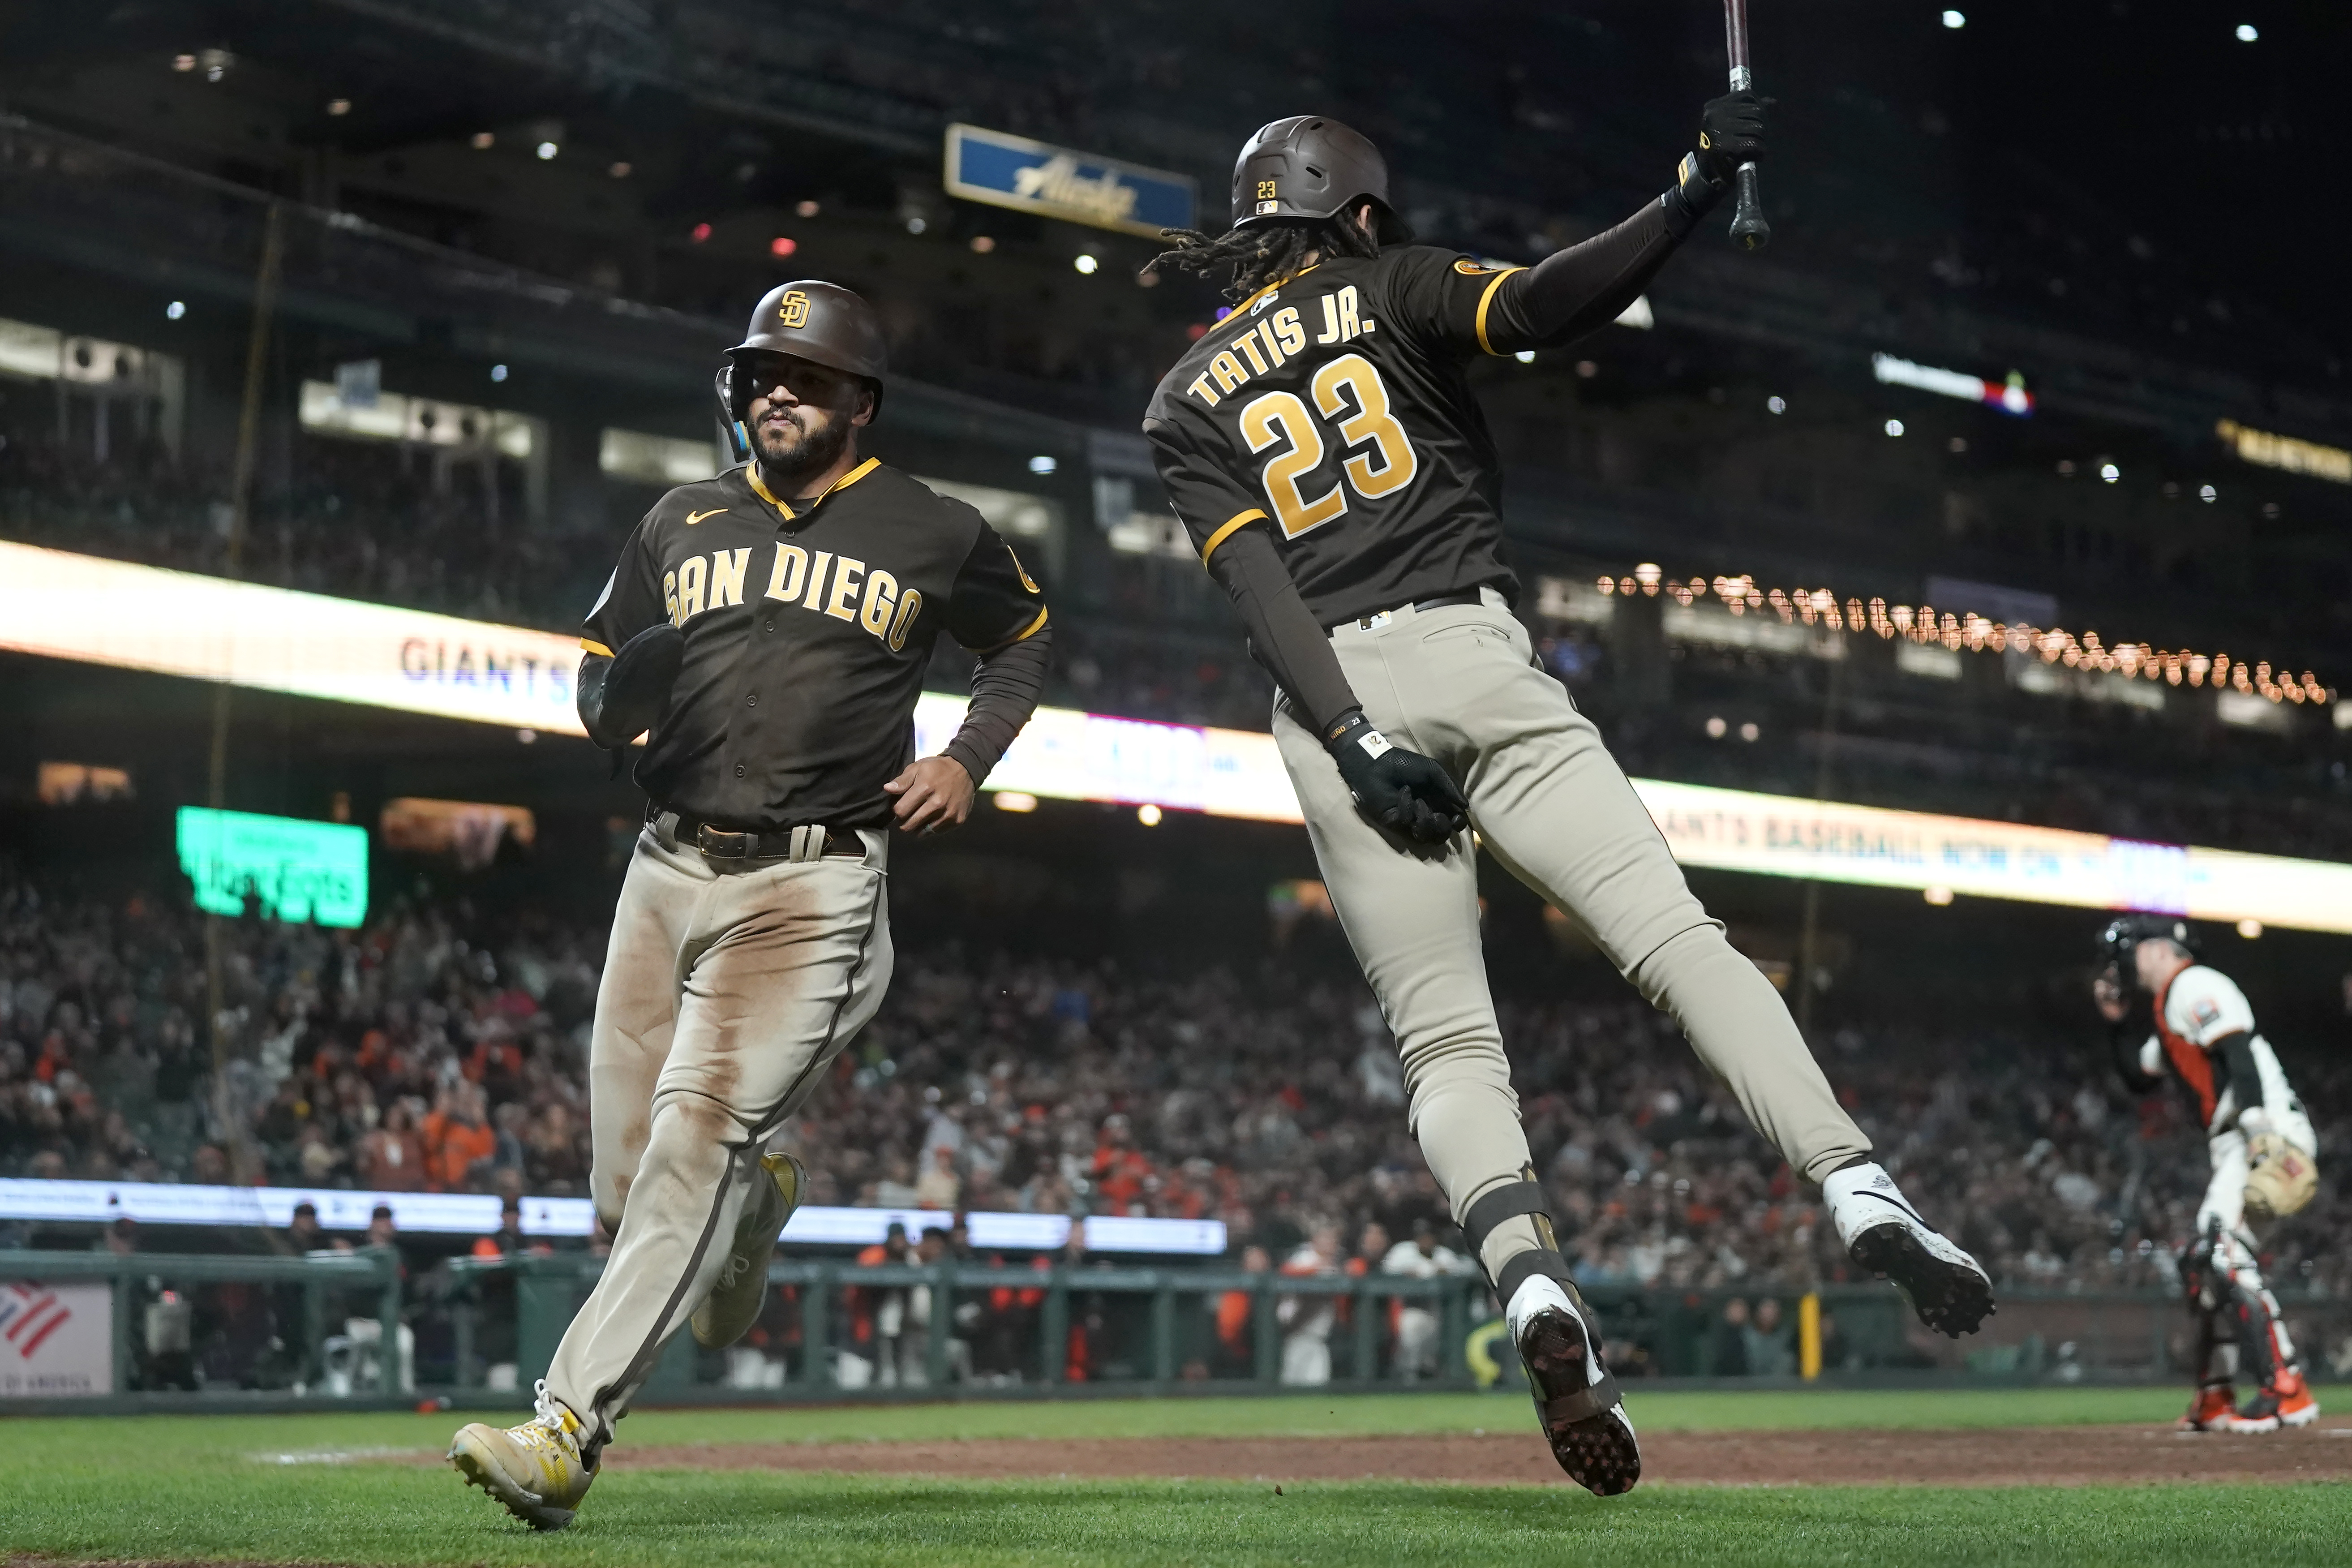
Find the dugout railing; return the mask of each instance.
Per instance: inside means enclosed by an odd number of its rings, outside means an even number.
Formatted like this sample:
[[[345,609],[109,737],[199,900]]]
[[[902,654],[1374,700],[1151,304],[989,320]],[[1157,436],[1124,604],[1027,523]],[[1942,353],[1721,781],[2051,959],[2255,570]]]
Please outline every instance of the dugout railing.
[[[741,1345],[705,1352],[681,1332],[667,1348],[643,1396],[646,1403],[792,1403],[848,1399],[1517,1386],[1519,1373],[1482,1281],[1376,1275],[1295,1276],[1221,1267],[888,1265],[803,1258],[776,1261],[766,1310]],[[507,1406],[542,1373],[603,1261],[583,1252],[454,1261],[412,1277],[390,1249],[297,1256],[0,1252],[0,1413],[37,1409],[257,1408],[337,1403]],[[1925,1332],[1884,1284],[1682,1291],[1595,1283],[1585,1290],[1603,1324],[1612,1366],[1626,1379],[1737,1387],[1819,1380],[1845,1385],[2175,1382],[2187,1376],[2190,1325],[2177,1298],[2162,1291],[2002,1292],[2000,1311],[1979,1333],[1956,1342]],[[2286,1319],[2317,1382],[2352,1377],[2352,1303],[2304,1293],[2285,1298]],[[79,1362],[28,1385],[12,1327],[64,1335],[58,1315],[78,1311]]]

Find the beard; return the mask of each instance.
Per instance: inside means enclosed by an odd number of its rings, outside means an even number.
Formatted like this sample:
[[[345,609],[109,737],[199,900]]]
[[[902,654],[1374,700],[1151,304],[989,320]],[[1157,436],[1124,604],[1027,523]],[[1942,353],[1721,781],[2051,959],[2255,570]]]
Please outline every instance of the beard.
[[[805,483],[828,469],[841,456],[850,440],[853,427],[847,419],[835,413],[812,433],[796,420],[788,420],[780,426],[762,424],[752,430],[752,442],[763,477],[786,495],[797,495]]]

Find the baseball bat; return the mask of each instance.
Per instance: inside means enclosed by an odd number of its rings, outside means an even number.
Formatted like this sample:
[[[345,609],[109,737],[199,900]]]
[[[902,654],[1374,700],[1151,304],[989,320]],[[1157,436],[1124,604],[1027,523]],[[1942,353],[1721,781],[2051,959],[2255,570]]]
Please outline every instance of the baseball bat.
[[[1762,249],[1769,241],[1771,230],[1761,211],[1758,167],[1752,161],[1741,163],[1736,171],[1736,207],[1729,235],[1742,249],[1751,252]],[[1730,91],[1740,92],[1753,90],[1746,0],[1725,0]]]

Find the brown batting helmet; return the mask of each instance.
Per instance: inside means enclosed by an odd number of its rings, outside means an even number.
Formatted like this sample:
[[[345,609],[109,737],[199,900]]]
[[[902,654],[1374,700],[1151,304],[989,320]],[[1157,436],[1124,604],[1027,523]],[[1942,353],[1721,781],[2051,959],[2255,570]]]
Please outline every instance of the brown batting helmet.
[[[757,352],[793,355],[860,378],[872,391],[877,418],[887,370],[887,350],[880,323],[871,306],[860,295],[833,283],[812,279],[783,283],[764,296],[752,314],[743,341],[727,350],[716,383],[722,417],[739,457],[748,456],[749,443],[741,425],[745,414],[733,374],[740,356]]]
[[[1375,205],[1375,236],[1384,244],[1406,243],[1413,236],[1390,205],[1388,168],[1381,153],[1368,138],[1326,115],[1291,116],[1265,125],[1246,142],[1235,163],[1232,196],[1232,220],[1234,226],[1286,218],[1328,218],[1366,199]]]

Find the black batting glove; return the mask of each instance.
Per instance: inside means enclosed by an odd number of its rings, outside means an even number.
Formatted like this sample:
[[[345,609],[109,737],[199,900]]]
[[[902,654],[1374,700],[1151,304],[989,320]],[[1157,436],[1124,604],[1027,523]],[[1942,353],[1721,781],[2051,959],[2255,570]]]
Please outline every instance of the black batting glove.
[[[684,637],[678,626],[664,622],[636,634],[608,661],[592,654],[583,659],[576,691],[576,707],[593,742],[607,750],[618,750],[651,728],[662,712],[682,665]]]
[[[1696,174],[1718,192],[1730,184],[1739,164],[1764,159],[1764,113],[1769,100],[1745,90],[1713,100],[1703,106],[1698,150],[1688,161],[1696,164]]]
[[[1379,825],[1420,843],[1443,843],[1458,835],[1467,824],[1468,802],[1449,774],[1433,758],[1393,745],[1370,722],[1360,708],[1348,710],[1326,733],[1326,745],[1358,805]]]

